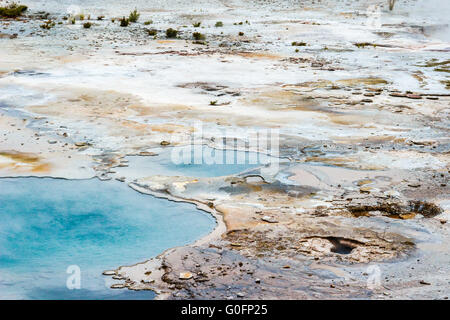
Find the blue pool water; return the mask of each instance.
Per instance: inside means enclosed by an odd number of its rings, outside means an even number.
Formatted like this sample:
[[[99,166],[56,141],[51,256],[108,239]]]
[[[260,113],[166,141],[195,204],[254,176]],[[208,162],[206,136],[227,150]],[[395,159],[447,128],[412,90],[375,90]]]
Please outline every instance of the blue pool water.
[[[129,265],[144,261],[171,247],[188,244],[209,233],[215,227],[215,220],[208,214],[198,210],[191,204],[177,203],[138,193],[122,183],[116,181],[82,180],[67,180],[44,178],[19,178],[17,179],[0,179],[0,299],[152,299],[155,295],[150,291],[135,292],[108,288],[114,282],[111,278],[100,275],[104,270],[113,269],[121,265]],[[81,289],[67,289],[66,282],[70,274],[66,273],[68,266],[77,265],[81,272]]]

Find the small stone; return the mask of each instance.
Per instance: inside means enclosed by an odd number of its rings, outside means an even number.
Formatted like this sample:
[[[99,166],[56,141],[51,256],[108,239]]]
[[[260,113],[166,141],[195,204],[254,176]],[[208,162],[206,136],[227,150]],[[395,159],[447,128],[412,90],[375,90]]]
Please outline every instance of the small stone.
[[[171,145],[170,144],[170,142],[164,140],[160,142],[160,145],[165,146]]]
[[[374,101],[371,99],[362,99],[361,102],[366,103],[371,103]]]
[[[109,276],[116,275],[116,272],[112,270],[107,270],[102,273],[102,274],[106,276]]]
[[[413,184],[408,184],[408,186],[413,188],[417,188],[421,186],[421,184],[415,183],[411,183]]]
[[[422,279],[419,283],[423,285],[430,285],[432,284],[423,280]]]
[[[58,142],[54,140],[49,140],[48,143],[51,144],[55,144]]]
[[[410,99],[422,99],[422,96],[414,94],[407,94],[406,97]]]
[[[184,280],[188,280],[192,278],[193,278],[193,274],[189,272],[182,272],[181,274],[180,272],[179,279]]]
[[[76,142],[75,145],[77,147],[83,147],[88,145],[88,143],[84,142]]]
[[[393,97],[406,97],[407,95],[402,93],[395,92],[388,94]]]
[[[269,223],[277,223],[279,222],[272,217],[268,216],[265,216],[261,218],[261,220]]]
[[[261,284],[261,281],[258,277],[256,280],[255,278],[255,283],[259,284],[260,282]]]
[[[241,292],[238,292],[237,294],[237,298],[238,297],[242,298],[245,297],[245,293]]]
[[[288,265],[286,265],[281,268],[285,269],[289,269],[292,268]]]
[[[109,288],[114,289],[122,289],[126,287],[126,285],[124,284],[114,284]]]
[[[370,193],[372,188],[370,187],[361,187],[360,189],[360,193],[368,193],[366,194]]]
[[[159,154],[152,152],[142,151],[144,152],[140,152],[139,155],[140,156],[156,156]]]

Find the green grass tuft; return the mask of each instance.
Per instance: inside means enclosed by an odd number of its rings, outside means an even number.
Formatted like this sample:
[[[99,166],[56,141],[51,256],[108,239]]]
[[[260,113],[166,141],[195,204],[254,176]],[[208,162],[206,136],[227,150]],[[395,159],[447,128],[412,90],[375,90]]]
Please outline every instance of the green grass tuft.
[[[135,23],[139,20],[140,14],[137,10],[136,8],[135,10],[130,13],[129,18],[128,17],[129,22],[134,23]]]

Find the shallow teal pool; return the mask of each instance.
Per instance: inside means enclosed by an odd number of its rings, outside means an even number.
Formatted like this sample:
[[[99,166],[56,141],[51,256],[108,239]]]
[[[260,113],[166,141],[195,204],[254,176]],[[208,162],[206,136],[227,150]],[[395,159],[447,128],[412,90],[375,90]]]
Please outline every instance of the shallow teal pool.
[[[263,166],[272,161],[280,160],[261,153],[243,151],[214,149],[207,146],[196,146],[189,145],[181,147],[174,147],[155,149],[157,156],[129,156],[125,158],[129,161],[129,166],[125,167],[113,168],[120,175],[135,179],[156,175],[171,176],[206,177],[214,177],[232,175],[237,174]]]
[[[15,179],[0,179],[0,299],[151,299],[155,296],[151,291],[137,292],[126,290],[109,289],[112,279],[101,275],[102,271],[143,261],[158,254],[171,247],[188,244],[212,231],[216,221],[207,213],[197,210],[194,205],[173,202],[138,193],[122,183],[116,181],[82,180],[67,180],[44,178],[19,178]],[[81,272],[81,289],[67,289],[66,282],[70,274],[66,273],[68,267],[73,265],[78,266]]]

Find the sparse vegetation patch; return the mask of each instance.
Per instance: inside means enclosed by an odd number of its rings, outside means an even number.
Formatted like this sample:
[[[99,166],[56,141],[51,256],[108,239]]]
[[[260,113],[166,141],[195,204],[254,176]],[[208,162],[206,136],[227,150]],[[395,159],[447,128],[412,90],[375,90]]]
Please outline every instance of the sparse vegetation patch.
[[[49,30],[55,26],[56,25],[54,21],[50,20],[47,20],[46,22],[39,26],[43,29],[48,30]]]
[[[176,38],[178,33],[178,31],[172,28],[170,28],[166,30],[166,34],[167,38]]]
[[[20,5],[16,3],[13,3],[9,5],[4,7],[0,7],[0,17],[9,18],[15,18],[22,15],[28,8],[28,7],[24,5]]]
[[[152,36],[156,36],[157,34],[157,30],[155,29],[147,29],[147,31],[148,35]]]
[[[131,12],[129,16],[128,21],[132,23],[136,23],[139,20],[140,14],[137,10],[136,8],[135,10]]]
[[[194,39],[198,41],[203,40],[207,39],[206,38],[205,35],[199,32],[194,32],[193,35]]]
[[[120,21],[120,26],[123,27],[127,27],[129,24],[129,20],[127,18],[123,17]]]

